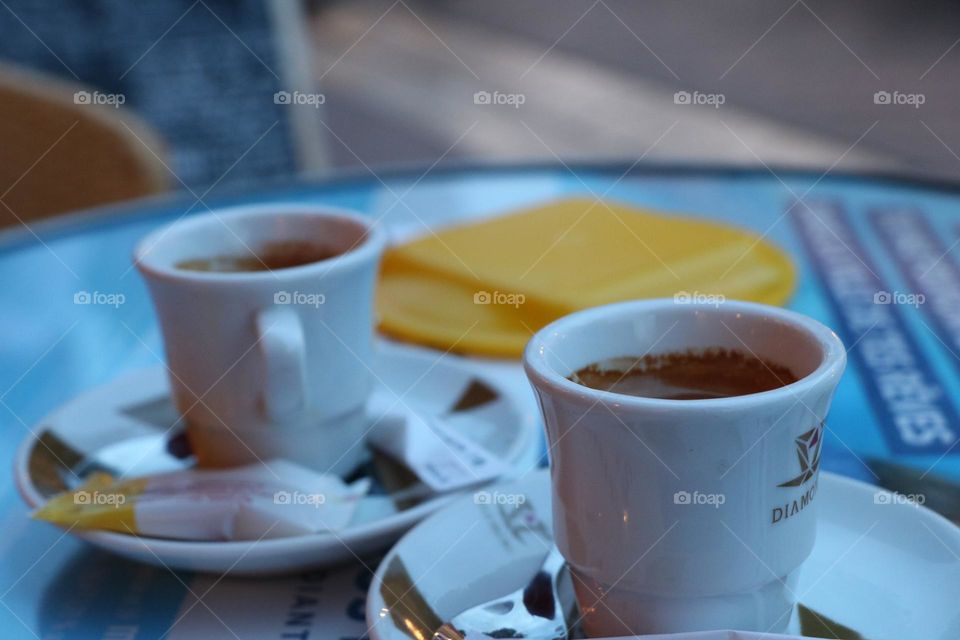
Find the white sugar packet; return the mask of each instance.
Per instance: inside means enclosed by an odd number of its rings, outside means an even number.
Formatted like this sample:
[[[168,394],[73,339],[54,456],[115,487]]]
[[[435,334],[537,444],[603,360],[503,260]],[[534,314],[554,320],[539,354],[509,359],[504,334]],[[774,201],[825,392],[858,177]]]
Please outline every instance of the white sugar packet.
[[[425,416],[408,411],[388,411],[378,421],[367,436],[367,443],[407,467],[426,485],[433,491],[439,493],[456,490],[494,480],[504,474],[508,468],[504,462],[486,449],[452,428],[440,417]]]
[[[285,460],[271,460],[242,467],[222,470],[188,469],[144,477],[116,480],[104,475],[93,478],[74,491],[56,496],[34,513],[35,517],[79,529],[103,529],[146,536],[198,541],[253,540],[291,536],[342,529],[350,523],[359,502],[369,489],[370,479],[363,479],[348,485],[336,476],[322,474]]]
[[[150,479],[144,492],[138,498],[134,508],[137,524],[142,533],[175,538],[237,540],[283,537],[330,530],[340,530],[348,525],[359,500],[368,491],[370,480],[365,478],[348,486],[336,476],[322,474],[285,460],[271,460],[230,470],[190,470],[156,476]]]

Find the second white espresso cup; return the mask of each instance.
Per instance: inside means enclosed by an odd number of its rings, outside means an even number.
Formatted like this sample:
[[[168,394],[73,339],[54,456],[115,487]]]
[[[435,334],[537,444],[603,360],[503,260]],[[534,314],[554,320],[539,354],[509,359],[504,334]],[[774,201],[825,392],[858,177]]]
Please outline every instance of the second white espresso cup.
[[[845,347],[831,330],[810,318],[779,308],[733,301],[714,305],[683,304],[670,300],[648,300],[609,305],[575,313],[550,324],[535,335],[526,348],[524,363],[544,415],[549,444],[555,541],[571,567],[585,632],[594,637],[725,629],[777,632],[786,628],[794,605],[797,572],[814,545],[817,505],[816,495],[823,424],[836,386],[845,367]],[[798,381],[769,391],[718,399],[678,400],[637,397],[592,389],[568,379],[582,367],[613,358],[713,348],[736,350],[788,368]]]
[[[174,403],[186,422],[188,438],[202,466],[230,466],[277,457],[296,461],[324,472],[346,474],[357,465],[364,452],[362,436],[366,423],[365,406],[371,386],[374,286],[385,234],[362,215],[313,205],[261,204],[222,209],[185,219],[145,237],[136,248],[134,258],[152,296],[163,337]],[[311,243],[334,253],[333,257],[286,268],[251,271],[196,271],[176,266],[184,261],[256,254],[262,247],[290,243]]]

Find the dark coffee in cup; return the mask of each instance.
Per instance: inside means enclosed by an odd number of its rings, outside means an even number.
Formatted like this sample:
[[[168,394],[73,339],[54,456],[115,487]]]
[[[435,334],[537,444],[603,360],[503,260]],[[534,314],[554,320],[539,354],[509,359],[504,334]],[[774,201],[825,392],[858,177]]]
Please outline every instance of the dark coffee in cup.
[[[250,250],[242,254],[194,258],[180,261],[175,264],[176,268],[194,271],[219,272],[244,272],[271,271],[306,265],[331,258],[346,252],[341,249],[306,241],[291,240],[291,241],[265,243],[258,251]]]
[[[631,357],[612,358],[586,366],[570,376],[572,381],[594,389],[641,397],[680,400],[714,399],[752,394],[772,390],[794,382],[798,379],[788,368],[736,350],[716,348],[711,349]]]

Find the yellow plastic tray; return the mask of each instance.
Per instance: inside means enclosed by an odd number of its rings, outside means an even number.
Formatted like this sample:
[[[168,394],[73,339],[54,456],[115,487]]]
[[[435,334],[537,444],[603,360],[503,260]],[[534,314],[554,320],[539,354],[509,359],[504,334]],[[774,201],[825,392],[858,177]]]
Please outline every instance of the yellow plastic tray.
[[[795,286],[795,269],[784,252],[751,231],[697,217],[652,211],[612,202],[578,198],[562,200],[478,222],[445,229],[388,250],[383,263],[377,303],[381,330],[391,335],[446,350],[477,354],[512,357],[519,355],[531,334],[552,320],[579,309],[627,299],[706,295],[776,304],[785,303]]]

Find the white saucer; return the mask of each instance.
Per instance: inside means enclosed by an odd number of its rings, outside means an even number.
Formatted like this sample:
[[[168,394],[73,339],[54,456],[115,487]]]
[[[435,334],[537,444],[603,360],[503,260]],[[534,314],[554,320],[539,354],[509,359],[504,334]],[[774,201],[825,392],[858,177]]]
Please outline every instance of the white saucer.
[[[15,461],[15,479],[28,506],[37,507],[50,496],[76,484],[76,474],[97,466],[123,472],[127,476],[143,475],[192,466],[192,458],[177,457],[177,447],[186,448],[185,439],[178,435],[177,416],[169,400],[166,373],[161,367],[132,372],[77,397],[42,420],[19,449]],[[363,499],[347,529],[299,537],[230,542],[188,542],[104,532],[70,532],[76,536],[117,554],[173,569],[238,574],[258,574],[297,571],[324,566],[385,548],[414,524],[454,499],[457,494],[448,494],[398,506],[384,482]],[[387,399],[402,398],[402,405],[427,415],[442,416],[445,421],[511,464],[510,478],[534,468],[540,451],[539,429],[534,413],[522,409],[515,393],[461,357],[385,344],[378,345],[375,394],[385,394]],[[357,472],[385,476],[387,461],[381,460]],[[401,474],[399,482],[409,483]]]
[[[874,487],[822,471],[818,496],[820,516],[815,549],[803,567],[797,592],[801,603],[824,619],[853,630],[869,640],[955,640],[960,637],[960,530],[932,511],[889,498],[890,494]],[[428,625],[524,586],[541,564],[552,537],[548,472],[540,469],[519,480],[458,501],[418,525],[393,547],[377,570],[367,596],[367,618],[370,640],[409,640],[418,636],[407,629],[421,621]],[[799,615],[794,611],[790,633],[800,634]]]

